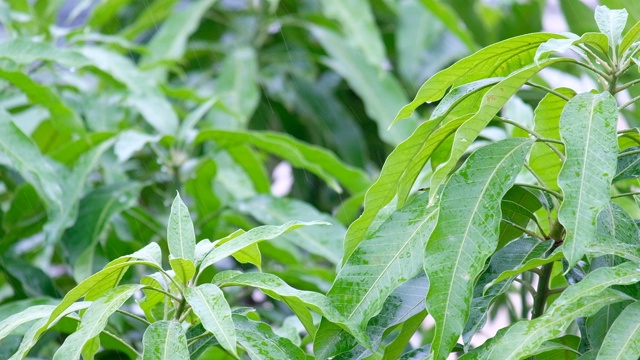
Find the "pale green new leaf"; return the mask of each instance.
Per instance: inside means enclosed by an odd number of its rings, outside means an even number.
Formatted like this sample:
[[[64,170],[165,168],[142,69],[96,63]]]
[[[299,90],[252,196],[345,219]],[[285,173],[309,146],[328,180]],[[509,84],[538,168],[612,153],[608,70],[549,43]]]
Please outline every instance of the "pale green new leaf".
[[[231,241],[225,242],[211,250],[203,259],[200,265],[200,271],[224,258],[232,255],[232,254],[260,241],[272,239],[282,234],[304,226],[321,225],[330,225],[329,223],[318,221],[305,222],[295,221],[291,221],[279,226],[271,226],[267,225],[254,228],[232,239]]]
[[[171,207],[167,231],[167,241],[170,255],[175,258],[179,258],[191,260],[195,260],[195,245],[196,241],[195,236],[194,226],[187,207],[181,199],[179,194],[177,194]]]
[[[617,52],[616,47],[621,43],[622,37],[622,33],[626,24],[628,15],[626,10],[622,9],[618,10],[612,10],[603,5],[596,7],[595,13],[595,19],[600,31],[606,35],[609,40],[610,46],[613,52]]]
[[[471,144],[511,97],[532,77],[544,68],[557,63],[564,62],[575,62],[575,60],[567,58],[554,58],[543,60],[536,64],[532,64],[525,66],[520,69],[515,71],[490,89],[483,97],[479,110],[475,114],[459,127],[455,134],[452,147],[447,161],[438,167],[431,177],[431,202],[437,197],[439,189],[464,153]]]
[[[27,308],[22,311],[7,317],[0,321],[0,339],[3,339],[12,333],[16,329],[22,325],[37,319],[48,318],[56,307],[55,305],[35,305]],[[67,313],[73,312],[87,308],[92,303],[88,302],[77,302],[67,309]]]
[[[542,33],[536,33],[516,37],[491,45],[459,61],[450,67],[439,72],[424,83],[413,101],[401,109],[395,118],[394,123],[411,115],[417,107],[423,104],[439,100],[444,96],[447,89],[478,80],[487,78],[505,76],[522,67],[533,62],[534,55],[539,45],[550,39],[565,37],[561,35]]]
[[[109,291],[92,303],[83,315],[78,329],[67,338],[54,355],[53,360],[72,360],[79,359],[82,349],[86,342],[99,335],[102,330],[106,327],[108,320],[112,313],[121,307],[134,293],[142,288],[142,285],[123,285]]]
[[[460,359],[505,359],[520,358],[533,354],[543,342],[554,338],[560,334],[575,318],[591,316],[604,306],[632,298],[626,295],[608,288],[614,285],[623,285],[630,284],[640,281],[640,273],[636,264],[629,262],[616,267],[600,268],[590,273],[579,283],[569,286],[552,304],[542,316],[533,320],[522,320],[500,331],[494,338],[489,340],[479,348],[473,350]]]
[[[468,317],[474,282],[483,269],[486,260],[493,252],[497,246],[501,216],[500,201],[515,180],[515,176],[522,167],[533,141],[520,138],[511,138],[478,149],[471,155],[463,167],[454,174],[444,188],[439,207],[438,222],[427,244],[425,252],[424,267],[430,282],[430,288],[427,297],[427,309],[436,321],[435,337],[432,343],[432,351],[435,359],[445,359],[462,333]]]
[[[173,269],[177,279],[185,286],[193,277],[195,275],[196,269],[194,262],[192,260],[181,258],[174,258],[170,256],[169,262],[172,269]]]
[[[613,323],[606,336],[598,353],[598,359],[617,360],[636,360],[640,351],[640,302],[636,301],[626,307]]]
[[[560,135],[565,144],[566,159],[558,176],[558,183],[564,194],[564,199],[558,213],[558,218],[565,228],[566,234],[563,246],[563,251],[569,263],[569,267],[573,267],[583,256],[587,247],[595,240],[597,215],[609,202],[609,193],[613,177],[616,173],[617,151],[616,124],[618,116],[616,100],[608,93],[597,94],[585,93],[576,96],[567,103],[560,119]]]
[[[640,39],[640,23],[636,23],[625,35],[621,41],[620,46],[618,50],[618,55],[620,59],[629,48]]]
[[[328,150],[304,143],[288,135],[270,132],[240,131],[206,130],[200,132],[194,142],[198,144],[206,140],[213,140],[222,147],[231,147],[248,144],[279,157],[290,162],[293,166],[308,170],[326,181],[328,185],[337,190],[340,190],[339,181],[350,193],[357,193],[365,189],[371,184],[367,174],[361,170],[344,163]]]
[[[202,323],[203,327],[214,335],[222,347],[233,354],[236,354],[236,333],[234,324],[231,317],[231,310],[222,292],[219,287],[213,284],[202,284],[197,287],[185,289],[185,297],[187,301],[192,308],[194,313],[199,317]]]
[[[179,322],[163,320],[154,323],[149,326],[144,333],[142,342],[143,344],[143,360],[186,360],[190,359],[186,336],[182,326]]]
[[[246,351],[249,357],[253,360],[269,360],[276,359],[299,360],[306,360],[307,356],[302,349],[299,348],[288,339],[275,334],[270,326],[264,323],[251,320],[245,316],[237,314],[233,314],[233,321],[236,327],[238,342]]]
[[[427,207],[427,194],[423,193],[404,207],[392,213],[380,227],[366,236],[346,261],[337,276],[332,287],[327,294],[336,308],[345,318],[342,324],[349,328],[356,337],[365,330],[369,320],[380,312],[387,297],[401,284],[417,275],[421,270],[421,261],[424,255],[424,246],[434,227],[437,213],[437,207]]]

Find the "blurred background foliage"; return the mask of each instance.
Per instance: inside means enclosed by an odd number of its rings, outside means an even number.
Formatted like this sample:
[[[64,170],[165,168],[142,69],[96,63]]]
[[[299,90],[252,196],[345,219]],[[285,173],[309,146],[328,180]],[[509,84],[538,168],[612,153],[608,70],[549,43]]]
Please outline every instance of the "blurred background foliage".
[[[481,47],[520,34],[548,30],[580,33],[598,30],[592,16],[596,2],[575,0],[217,0],[6,0],[0,2],[0,263],[0,318],[34,303],[47,303],[119,255],[130,253],[155,240],[164,248],[170,201],[178,190],[192,212],[198,238],[218,239],[240,228],[247,229],[262,224],[280,224],[290,220],[327,220],[336,226],[300,229],[274,241],[260,243],[263,270],[277,274],[294,287],[326,293],[342,256],[342,242],[346,228],[359,214],[364,193],[392,149],[410,135],[435,104],[421,107],[420,113],[386,130],[399,109],[409,101],[428,77]],[[232,304],[255,306],[268,321],[281,326],[289,313],[281,305],[242,288],[233,294]],[[532,118],[532,109],[545,93],[527,88],[504,109],[520,119]],[[594,83],[577,69],[545,73],[536,82],[553,86]],[[629,10],[629,26],[640,21],[640,1],[600,0],[600,4]],[[497,125],[482,133],[484,140],[504,139],[511,130]],[[640,125],[640,111],[631,107],[623,113],[629,125]],[[136,327],[121,318],[114,323],[121,333]],[[230,259],[226,269],[253,267]],[[640,95],[639,90],[630,88],[630,98]]]

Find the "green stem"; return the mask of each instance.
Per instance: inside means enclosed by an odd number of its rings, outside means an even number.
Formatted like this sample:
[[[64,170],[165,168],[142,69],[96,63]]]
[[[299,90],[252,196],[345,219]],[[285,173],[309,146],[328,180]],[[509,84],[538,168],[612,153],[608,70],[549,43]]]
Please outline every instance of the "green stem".
[[[629,106],[633,104],[637,101],[640,100],[640,96],[638,96],[631,99],[631,100],[624,104],[618,107],[618,110],[622,110]]]
[[[546,192],[553,196],[559,200],[563,201],[563,195],[557,192],[542,186],[520,183],[516,183],[513,185],[517,185],[519,186],[532,188]]]
[[[147,286],[142,289],[144,290],[151,290],[164,294],[164,295],[173,299],[178,302],[182,300],[181,299],[170,293],[161,289],[150,286]]]
[[[612,200],[614,198],[624,197],[627,196],[640,195],[640,192],[627,192],[629,193],[625,193],[613,195],[611,196]]]
[[[523,227],[517,224],[505,219],[501,219],[501,221],[519,230],[528,235],[541,241],[547,240],[543,237],[534,232]]]
[[[618,156],[616,157],[620,158],[632,155],[639,154],[640,154],[640,150],[633,150],[631,151],[625,152],[618,154]]]
[[[561,93],[557,91],[539,84],[533,83],[534,82],[527,81],[525,84],[535,88],[537,88],[557,96],[566,101],[570,101],[570,98]]]
[[[624,90],[630,87],[639,83],[640,83],[640,79],[636,79],[624,84],[623,84],[619,86],[615,89],[616,93]]]
[[[145,319],[129,312],[119,309],[117,309],[116,312],[120,313],[126,316],[139,321],[147,325],[148,326],[152,324]]]
[[[547,145],[551,150],[557,154],[560,159],[564,162],[565,158],[563,154],[554,146],[550,143],[554,143],[564,145],[562,141],[554,139],[549,139],[542,136],[536,132],[512,120],[497,116],[493,118],[495,120],[512,125],[519,128],[535,137],[537,141],[540,141]]]
[[[524,280],[516,277],[516,278],[513,280],[521,284],[525,290],[526,289],[533,297],[535,297],[537,293],[535,289],[531,284]]]
[[[536,295],[534,299],[532,314],[532,319],[540,317],[544,312],[548,296],[550,291],[549,286],[552,270],[553,270],[554,262],[546,264],[541,269],[542,273],[539,278]],[[549,236],[556,243],[547,252],[546,256],[550,256],[555,249],[562,243],[562,234],[564,230],[562,225],[557,220],[552,227]]]
[[[136,359],[140,359],[142,358],[142,354],[141,354],[132,346],[122,339],[106,330],[103,330],[102,333],[118,342],[128,349],[133,353],[136,354]]]
[[[214,336],[209,332],[205,332],[201,334],[193,337],[189,339],[188,344],[189,347],[191,347],[195,342],[196,341],[204,337],[210,336]]]

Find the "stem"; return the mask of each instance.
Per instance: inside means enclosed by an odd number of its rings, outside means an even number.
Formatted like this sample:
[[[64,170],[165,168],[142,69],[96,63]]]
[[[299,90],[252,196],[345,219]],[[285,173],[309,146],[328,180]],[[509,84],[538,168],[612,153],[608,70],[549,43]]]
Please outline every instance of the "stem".
[[[566,96],[559,92],[545,86],[528,81],[525,84],[535,88],[537,88],[547,92],[555,95],[566,101],[570,101],[570,98]]]
[[[547,299],[550,294],[549,284],[553,268],[554,262],[546,264],[541,269],[542,273],[539,278],[536,295],[534,299],[532,314],[532,319],[540,317],[544,312]],[[550,256],[555,249],[562,243],[562,234],[564,230],[563,226],[557,221],[553,225],[549,234],[550,238],[554,240],[555,244],[548,250],[546,256]]]
[[[118,309],[115,311],[124,315],[139,321],[147,325],[147,326],[151,325],[151,323],[147,321],[147,320],[129,312],[119,309]]]
[[[536,132],[514,121],[504,118],[495,115],[494,120],[495,120],[509,124],[521,129],[534,136],[537,140],[542,142],[547,145],[550,149],[556,153],[560,159],[564,162],[565,158],[563,154],[554,146],[550,144],[553,143],[564,145],[562,141],[554,139],[549,139],[542,136]]]
[[[513,185],[517,185],[519,186],[532,188],[540,190],[546,192],[555,197],[559,200],[563,201],[563,195],[559,193],[548,188],[536,185],[520,183],[516,183]]]
[[[540,240],[541,241],[545,241],[546,239],[536,233],[508,220],[504,219],[501,219],[501,221],[523,232],[532,237]]]
[[[185,309],[186,303],[186,299],[183,298],[180,302],[177,308],[175,313],[174,318],[179,321],[181,316]]]
[[[617,198],[627,196],[640,195],[640,192],[627,192],[629,193],[625,193],[614,195],[612,195],[611,198]]]
[[[559,287],[561,288],[557,288],[551,289],[549,290],[548,295],[554,295],[552,294],[562,293],[565,289],[566,291],[566,287]]]
[[[618,107],[618,110],[622,110],[631,105],[637,101],[640,100],[640,96],[638,96],[631,99],[631,100],[624,104]]]
[[[588,69],[594,72],[604,79],[607,82],[605,83],[609,83],[611,79],[609,75],[608,74],[593,66],[582,62],[576,62],[578,65]]]
[[[148,287],[144,287],[143,290],[153,290],[163,294],[166,296],[171,298],[178,302],[182,300],[181,299],[172,294],[161,289],[150,286],[146,286]]]
[[[513,280],[521,284],[525,290],[526,289],[534,298],[536,295],[536,291],[531,284],[517,277]]]
[[[118,342],[124,346],[132,352],[132,353],[136,354],[136,359],[140,359],[142,358],[142,354],[141,354],[132,346],[122,339],[106,330],[103,330],[102,333]]]
[[[208,332],[205,332],[201,334],[193,337],[189,339],[188,344],[189,347],[193,345],[195,342],[201,338],[209,336],[213,336],[212,333]]]
[[[636,79],[629,82],[619,86],[615,89],[616,93],[624,90],[630,87],[639,83],[640,83],[640,79]]]
[[[618,154],[618,156],[616,157],[621,158],[627,156],[638,154],[640,154],[640,150],[634,150],[630,151]]]

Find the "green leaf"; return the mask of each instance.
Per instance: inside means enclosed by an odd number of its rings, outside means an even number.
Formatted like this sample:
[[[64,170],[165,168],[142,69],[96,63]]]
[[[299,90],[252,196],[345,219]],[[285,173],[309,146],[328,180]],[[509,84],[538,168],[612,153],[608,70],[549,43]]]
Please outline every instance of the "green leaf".
[[[446,358],[463,330],[468,317],[474,281],[481,272],[486,260],[497,247],[501,214],[499,202],[515,180],[515,176],[521,168],[533,142],[527,139],[512,138],[498,142],[479,149],[471,155],[463,167],[454,174],[445,187],[442,196],[437,224],[427,244],[425,252],[424,268],[430,281],[430,288],[427,297],[427,309],[436,321],[435,337],[432,343],[432,351],[436,360]]]
[[[94,266],[95,248],[100,240],[109,228],[112,218],[124,210],[133,206],[141,185],[134,182],[129,183],[119,183],[95,189],[89,193],[80,201],[78,219],[72,227],[66,230],[62,238],[62,243],[69,257],[69,263],[73,268],[74,277],[78,282],[85,279],[94,273]]]
[[[567,101],[553,94],[546,94],[536,108],[534,114],[535,131],[543,137],[550,139],[560,140],[559,124],[561,115]],[[557,177],[562,166],[562,161],[555,152],[551,150],[547,144],[535,143],[532,149],[529,164],[531,167],[544,183],[543,185],[553,190],[559,190],[557,183]],[[565,88],[557,88],[556,91],[570,98],[576,95],[573,90]],[[564,146],[556,144],[548,144],[555,147],[562,153],[564,153]]]
[[[42,318],[49,317],[56,306],[54,305],[34,305],[28,307],[25,309],[5,317],[0,323],[0,339],[3,339],[19,328],[23,325]],[[76,302],[67,310],[69,313],[87,308],[92,303],[88,302]],[[25,301],[31,301],[35,299],[30,299]]]
[[[0,43],[0,58],[8,59],[16,63],[23,65],[28,65],[36,61],[52,61],[66,67],[76,69],[85,67],[91,65],[91,61],[81,54],[73,50],[57,48],[48,43],[38,42],[34,42],[24,39],[12,39]]]
[[[522,273],[552,262],[560,260],[563,258],[562,247],[555,251],[552,255],[545,257],[545,254],[552,244],[548,241],[546,241],[538,244],[532,251],[523,261],[522,263],[515,267],[504,271],[492,281],[486,285],[485,290],[504,280],[514,277]]]
[[[622,58],[626,51],[630,49],[633,44],[637,42],[640,38],[640,23],[636,23],[625,35],[622,40],[619,47],[618,52],[618,58]]]
[[[516,323],[500,331],[494,338],[489,340],[483,345],[465,355],[460,359],[504,359],[521,358],[532,354],[544,341],[552,339],[559,334],[577,317],[590,316],[604,306],[625,300],[631,299],[626,295],[608,288],[614,285],[631,284],[640,281],[640,274],[637,270],[637,265],[629,262],[613,268],[609,267],[598,269],[590,273],[579,283],[569,286],[551,305],[541,317],[529,321],[525,320]]]
[[[223,147],[230,147],[249,144],[288,161],[294,166],[310,171],[324,180],[330,186],[336,190],[340,189],[338,182],[344,185],[349,192],[357,193],[367,188],[370,183],[367,175],[361,170],[343,163],[332,153],[324,149],[301,142],[288,135],[270,132],[205,130],[200,131],[195,141],[196,145],[206,140],[213,140]]]
[[[320,220],[332,224],[329,228],[304,227],[281,236],[277,241],[286,241],[296,245],[311,253],[322,256],[333,263],[338,264],[342,257],[342,243],[346,229],[339,222],[329,215],[320,212],[308,204],[301,201],[289,198],[280,198],[268,195],[260,195],[241,201],[236,205],[239,211],[250,215],[262,223],[270,225],[281,224],[288,221],[297,220],[305,221]]]
[[[181,199],[178,193],[173,202],[170,213],[167,231],[167,241],[170,254],[175,258],[179,258],[191,260],[195,260],[195,243],[196,243],[194,227],[187,207]]]
[[[180,281],[184,286],[192,279],[195,274],[196,268],[194,263],[192,260],[181,258],[176,258],[170,257],[169,261],[171,267],[174,271],[176,276]]]
[[[373,65],[358,51],[348,45],[345,36],[329,29],[313,25],[310,31],[331,57],[323,60],[327,65],[345,79],[364,103],[366,114],[378,124],[378,136],[388,144],[395,145],[405,140],[417,126],[416,118],[412,117],[402,124],[387,131],[390,119],[394,117],[396,110],[406,104],[408,99],[400,83],[390,71],[383,70],[378,66]]]
[[[262,226],[254,228],[234,238],[230,241],[226,242],[215,248],[205,255],[200,266],[200,272],[207,267],[226,257],[231,256],[232,254],[260,241],[266,240],[270,240],[282,234],[304,226],[321,225],[330,225],[329,223],[318,221],[305,222],[295,221],[290,221],[280,226]]]
[[[516,93],[529,79],[544,68],[557,63],[564,62],[574,62],[576,61],[568,58],[554,58],[541,61],[537,64],[531,64],[515,71],[490,89],[483,97],[479,110],[475,114],[459,127],[455,134],[452,147],[447,162],[439,166],[437,170],[433,173],[431,180],[431,202],[437,197],[439,187],[442,185],[446,178],[456,165],[466,150],[504,105],[510,97]]]
[[[608,37],[611,49],[616,54],[616,47],[621,43],[622,37],[622,33],[625,27],[627,20],[627,11],[623,9],[619,10],[611,10],[606,6],[602,5],[595,8],[595,19],[599,29],[603,33]]]
[[[469,50],[475,50],[477,47],[469,30],[465,27],[456,13],[449,4],[435,0],[421,0],[421,3],[427,8],[443,22],[449,30],[453,33],[466,45]]]
[[[631,360],[636,359],[637,355],[640,351],[640,302],[637,301],[626,307],[613,323],[606,336],[598,353],[598,358],[605,359],[614,359],[618,360],[627,359]]]
[[[235,355],[236,355],[236,332],[234,324],[231,317],[231,310],[222,292],[219,287],[213,284],[203,284],[193,288],[189,288],[185,289],[185,297],[187,301],[192,308],[194,313],[199,317],[205,329],[213,334],[223,348]]]
[[[566,149],[566,160],[558,177],[558,183],[565,196],[558,213],[558,218],[565,228],[566,236],[563,246],[563,251],[571,268],[581,259],[587,247],[595,240],[597,215],[609,202],[609,193],[612,180],[616,170],[617,152],[616,125],[618,114],[616,100],[608,93],[597,94],[586,93],[575,96],[567,103],[560,120],[560,133]]]
[[[253,321],[242,315],[233,314],[233,321],[236,327],[238,341],[247,352],[247,353],[252,360],[270,360],[275,359],[306,360],[307,356],[300,348],[296,346],[287,338],[277,336],[273,331],[270,326],[264,323]]]
[[[580,36],[571,33],[567,34],[567,39],[551,39],[541,45],[536,52],[534,59],[536,62],[544,55],[553,52],[563,53],[571,49],[582,54],[583,50],[575,46],[581,44],[589,44],[604,54],[608,54],[609,44],[609,40],[606,35],[596,32],[588,32]]]
[[[124,285],[108,291],[104,295],[93,302],[82,316],[81,322],[77,330],[68,337],[56,352],[53,357],[54,360],[72,360],[79,359],[84,344],[93,338],[99,335],[102,330],[106,327],[109,316],[123,305],[134,293],[142,288],[142,285]]]
[[[399,333],[392,342],[385,346],[384,351],[383,358],[388,359],[399,359],[403,351],[407,346],[410,340],[419,329],[427,314],[427,311],[422,311],[404,322]]]
[[[230,126],[221,126],[224,127],[234,129],[246,127],[256,108],[260,100],[261,93],[258,83],[258,56],[252,47],[236,47],[228,53],[222,65],[220,76],[217,81],[216,92],[219,96],[223,104],[235,114],[237,123]]]
[[[417,275],[421,271],[420,264],[423,257],[424,246],[435,224],[436,208],[426,206],[427,194],[422,194],[404,207],[391,214],[382,225],[373,232],[368,234],[353,252],[339,272],[332,287],[327,294],[336,308],[346,318],[340,323],[352,331],[357,338],[363,333],[369,320],[380,312],[387,297],[401,284]]]
[[[491,45],[459,61],[450,67],[439,72],[424,83],[413,101],[401,109],[395,118],[394,123],[411,115],[418,106],[441,99],[449,87],[456,87],[462,84],[493,77],[505,76],[533,61],[534,54],[538,46],[552,38],[560,38],[564,36],[545,33],[536,33],[516,37]]]
[[[379,29],[375,21],[370,4],[365,0],[351,0],[347,1],[337,0],[328,0],[321,3],[323,12],[327,17],[335,20],[341,25],[343,34],[346,35],[350,45],[364,54],[369,63],[380,68],[386,59],[385,49]]]
[[[201,19],[216,0],[202,0],[192,3],[188,6],[173,13],[163,22],[160,28],[146,46],[147,53],[140,59],[139,65],[143,67],[161,62],[174,61],[178,61],[182,59],[185,52],[188,39],[197,29],[200,24]],[[154,74],[158,78],[163,79],[166,75],[166,70],[162,68]]]
[[[618,158],[617,163],[617,168],[615,177],[613,178],[613,182],[625,180],[637,179],[640,175],[640,154],[632,154],[628,155],[624,154],[632,151],[640,150],[640,147],[632,147],[623,150]]]
[[[523,231],[509,224],[518,225],[523,228],[527,228],[527,226],[532,220],[537,221],[534,213],[543,206],[540,201],[532,192],[521,186],[514,186],[506,193],[501,202],[502,217],[503,221],[500,226],[500,231],[498,248],[501,248],[510,241],[519,237],[523,234]]]
[[[11,71],[0,69],[0,76],[24,92],[27,96],[32,104],[40,105],[44,107],[49,111],[53,124],[59,131],[74,134],[85,134],[85,130],[82,121],[72,108],[68,107],[57,94],[53,91],[51,86],[42,85],[32,79],[27,75],[19,71]]]
[[[186,360],[190,359],[186,337],[182,325],[176,321],[161,320],[154,323],[149,326],[144,333],[143,338],[143,360]]]
[[[621,302],[615,304],[609,305],[602,308],[594,315],[586,319],[585,325],[586,329],[586,337],[591,348],[598,349],[602,346],[603,341],[611,327],[613,323],[618,317],[629,303],[627,302]]]

